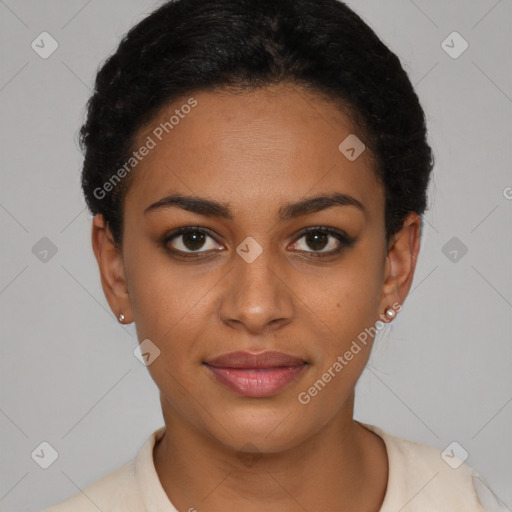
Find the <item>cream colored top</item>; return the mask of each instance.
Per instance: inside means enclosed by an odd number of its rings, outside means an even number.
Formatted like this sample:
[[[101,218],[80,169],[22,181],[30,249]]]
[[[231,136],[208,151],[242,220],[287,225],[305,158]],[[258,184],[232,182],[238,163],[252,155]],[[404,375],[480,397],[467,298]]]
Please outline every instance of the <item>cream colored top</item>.
[[[389,463],[388,482],[385,496],[380,512],[500,512],[510,510],[499,502],[490,489],[472,468],[451,457],[453,452],[449,453],[449,464],[443,459],[438,449],[393,436],[372,425],[361,424],[378,435],[385,441]],[[44,512],[139,512],[178,512],[164,491],[155,468],[153,458],[153,448],[157,440],[162,437],[166,427],[161,427],[149,437],[135,458],[111,473],[90,485],[68,500],[46,510]],[[188,510],[179,512],[195,512],[192,505]]]

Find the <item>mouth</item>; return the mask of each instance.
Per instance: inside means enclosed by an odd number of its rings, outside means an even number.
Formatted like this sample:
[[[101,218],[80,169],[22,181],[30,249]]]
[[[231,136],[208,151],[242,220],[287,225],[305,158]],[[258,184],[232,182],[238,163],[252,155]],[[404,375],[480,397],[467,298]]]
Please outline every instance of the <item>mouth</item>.
[[[216,357],[203,363],[213,376],[221,383],[231,390],[242,396],[253,397],[267,397],[277,394],[291,382],[299,377],[308,364],[305,360],[285,353],[270,351],[255,354],[247,352],[233,352]]]

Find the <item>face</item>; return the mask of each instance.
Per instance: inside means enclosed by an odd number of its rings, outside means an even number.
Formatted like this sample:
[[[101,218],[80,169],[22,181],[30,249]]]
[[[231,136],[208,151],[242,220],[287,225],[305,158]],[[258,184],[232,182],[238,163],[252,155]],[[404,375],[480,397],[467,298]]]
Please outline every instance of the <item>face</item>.
[[[138,163],[124,203],[124,238],[121,252],[101,257],[99,223],[93,236],[105,291],[113,311],[135,321],[139,341],[149,339],[161,352],[147,368],[161,392],[164,416],[236,449],[248,442],[267,452],[287,449],[318,433],[322,427],[335,418],[351,420],[353,389],[369,357],[375,325],[385,308],[403,301],[411,283],[418,246],[418,220],[413,216],[388,253],[384,227],[384,191],[374,175],[370,151],[363,151],[355,160],[347,158],[338,147],[351,133],[363,139],[340,110],[320,97],[297,88],[282,85],[249,93],[201,92],[165,108],[139,134],[135,147],[153,146]],[[174,115],[172,129],[161,127]],[[282,353],[252,358],[266,351]]]

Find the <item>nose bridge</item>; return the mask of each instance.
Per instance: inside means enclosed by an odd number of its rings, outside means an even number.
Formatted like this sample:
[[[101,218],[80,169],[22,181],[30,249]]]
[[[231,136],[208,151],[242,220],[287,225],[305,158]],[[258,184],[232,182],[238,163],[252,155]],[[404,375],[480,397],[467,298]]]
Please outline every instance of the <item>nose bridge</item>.
[[[263,246],[251,237],[247,237],[237,248],[233,260],[233,270],[230,274],[229,286],[225,295],[222,300],[220,312],[223,321],[232,325],[244,326],[249,330],[256,332],[264,330],[268,324],[288,323],[293,313],[293,305],[288,288],[283,284],[284,276],[280,276],[282,265],[278,265],[278,258],[274,257],[267,243]]]

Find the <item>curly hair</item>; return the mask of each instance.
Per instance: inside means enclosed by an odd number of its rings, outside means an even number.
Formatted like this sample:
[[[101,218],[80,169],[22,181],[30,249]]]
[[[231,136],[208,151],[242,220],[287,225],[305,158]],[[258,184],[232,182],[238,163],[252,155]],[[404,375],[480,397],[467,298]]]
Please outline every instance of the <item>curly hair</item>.
[[[339,0],[172,0],[166,2],[132,28],[123,38],[114,54],[107,59],[97,73],[94,91],[87,105],[87,118],[80,131],[80,144],[83,152],[82,187],[88,208],[93,215],[101,213],[111,230],[115,242],[122,244],[123,222],[123,200],[135,173],[130,173],[115,186],[102,187],[131,156],[136,135],[165,106],[196,91],[212,91],[216,89],[252,89],[283,83],[302,86],[347,109],[374,161],[374,171],[385,192],[385,228],[387,241],[402,227],[406,215],[413,211],[422,216],[426,208],[428,182],[435,161],[428,142],[425,116],[416,93],[398,58],[357,14]]]

